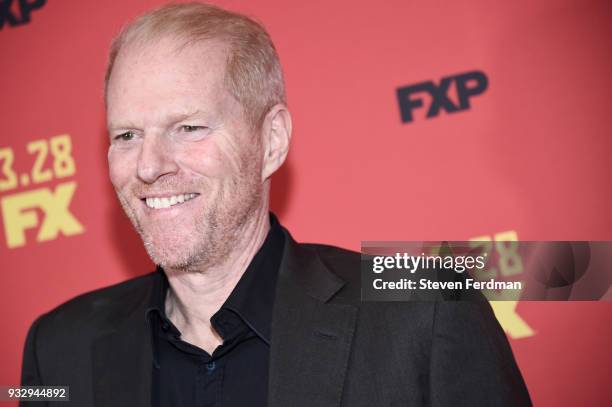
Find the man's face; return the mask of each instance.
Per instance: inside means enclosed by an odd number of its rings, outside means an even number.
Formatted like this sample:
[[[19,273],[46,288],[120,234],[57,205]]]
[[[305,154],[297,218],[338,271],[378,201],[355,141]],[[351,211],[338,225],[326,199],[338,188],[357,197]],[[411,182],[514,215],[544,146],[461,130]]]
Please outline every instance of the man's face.
[[[110,177],[122,206],[142,238],[149,254],[154,262],[167,268],[194,269],[224,261],[246,221],[263,205],[262,160],[261,143],[245,121],[242,108],[223,85],[227,53],[226,46],[216,40],[180,48],[174,40],[163,40],[142,49],[123,49],[116,60],[107,90],[108,125],[111,142],[108,153]]]

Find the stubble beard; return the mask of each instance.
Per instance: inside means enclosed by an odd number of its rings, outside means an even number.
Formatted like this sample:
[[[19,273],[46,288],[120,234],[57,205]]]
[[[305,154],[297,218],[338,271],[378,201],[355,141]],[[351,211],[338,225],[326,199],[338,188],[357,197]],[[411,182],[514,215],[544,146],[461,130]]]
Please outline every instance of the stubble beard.
[[[145,249],[153,262],[168,271],[185,272],[202,272],[227,260],[247,225],[250,219],[254,218],[263,201],[263,185],[255,175],[261,173],[251,167],[245,173],[244,169],[231,183],[227,188],[221,187],[218,192],[218,197],[212,202],[205,202],[195,221],[194,227],[187,230],[160,230],[161,225],[152,225],[148,228],[143,227],[136,211],[120,191],[115,191],[126,214],[143,241]],[[208,199],[203,195],[195,199]],[[196,236],[185,236],[185,233],[192,234]]]

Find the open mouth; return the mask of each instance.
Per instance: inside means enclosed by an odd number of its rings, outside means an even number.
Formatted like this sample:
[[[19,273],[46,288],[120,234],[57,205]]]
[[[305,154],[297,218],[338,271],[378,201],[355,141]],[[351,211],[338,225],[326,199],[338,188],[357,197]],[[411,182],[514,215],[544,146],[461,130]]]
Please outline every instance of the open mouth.
[[[197,193],[188,193],[182,194],[169,196],[165,197],[149,197],[141,199],[149,208],[154,209],[162,209],[169,208],[173,206],[178,205],[193,199],[200,195]]]

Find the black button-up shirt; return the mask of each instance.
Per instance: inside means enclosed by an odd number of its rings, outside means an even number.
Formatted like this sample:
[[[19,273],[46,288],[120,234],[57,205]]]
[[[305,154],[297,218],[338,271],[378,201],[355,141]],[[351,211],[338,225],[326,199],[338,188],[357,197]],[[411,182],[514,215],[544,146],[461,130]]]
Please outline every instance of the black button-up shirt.
[[[181,333],[165,315],[165,299],[168,286],[168,281],[164,272],[158,267],[153,294],[146,316],[151,328],[153,349],[152,407],[255,406],[266,406],[267,399],[270,336],[275,288],[284,245],[284,234],[274,215],[270,214],[271,228],[262,246],[225,302],[211,318],[211,324],[223,339],[223,343],[210,354],[198,347],[182,340]]]

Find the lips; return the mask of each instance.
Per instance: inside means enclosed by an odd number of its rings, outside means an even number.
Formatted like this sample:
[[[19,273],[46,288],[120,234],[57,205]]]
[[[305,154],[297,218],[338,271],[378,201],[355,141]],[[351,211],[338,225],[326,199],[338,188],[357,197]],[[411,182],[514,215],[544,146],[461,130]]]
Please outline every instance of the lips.
[[[151,197],[147,197],[142,199],[149,208],[154,209],[162,209],[169,208],[173,206],[181,204],[197,197],[200,194],[194,193],[184,193],[186,194],[171,195],[165,196]]]

